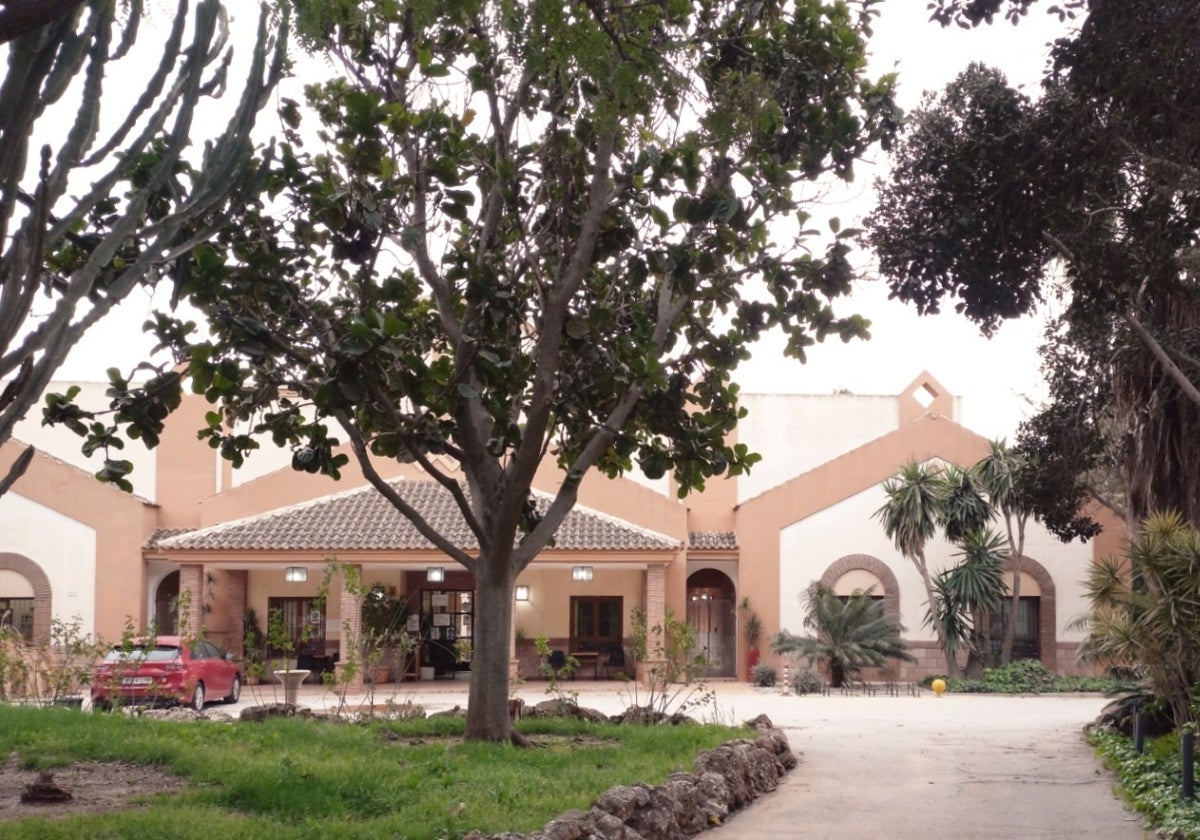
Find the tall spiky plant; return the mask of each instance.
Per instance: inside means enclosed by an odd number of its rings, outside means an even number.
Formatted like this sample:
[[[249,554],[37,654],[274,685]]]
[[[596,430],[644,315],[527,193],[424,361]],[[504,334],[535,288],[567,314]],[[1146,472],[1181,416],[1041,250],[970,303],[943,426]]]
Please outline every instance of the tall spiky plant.
[[[1080,648],[1080,658],[1110,666],[1133,669],[1144,676],[1154,691],[1169,703],[1175,723],[1180,726],[1196,718],[1190,691],[1200,682],[1200,533],[1175,512],[1149,516],[1122,557],[1108,557],[1092,565],[1084,590],[1091,607],[1089,614],[1074,624],[1089,631]]]
[[[892,540],[899,551],[913,563],[921,576],[926,592],[928,605],[937,604],[937,596],[925,554],[925,546],[935,535],[942,518],[946,489],[941,477],[941,469],[935,464],[919,464],[914,461],[907,461],[896,476],[884,482],[883,489],[887,497],[886,503],[873,516],[881,521],[886,535]],[[939,645],[945,654],[947,674],[956,677],[959,671],[957,661],[939,625],[935,623],[934,628]]]

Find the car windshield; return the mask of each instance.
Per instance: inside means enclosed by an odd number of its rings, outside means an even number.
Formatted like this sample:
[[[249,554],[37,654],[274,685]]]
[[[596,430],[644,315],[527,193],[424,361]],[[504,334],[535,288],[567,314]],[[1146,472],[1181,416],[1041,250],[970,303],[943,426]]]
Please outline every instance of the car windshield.
[[[179,656],[179,647],[172,645],[158,645],[152,648],[147,648],[141,645],[135,645],[129,648],[123,647],[115,647],[108,652],[105,657],[105,662],[117,662],[135,659],[150,662],[160,662],[171,661]]]

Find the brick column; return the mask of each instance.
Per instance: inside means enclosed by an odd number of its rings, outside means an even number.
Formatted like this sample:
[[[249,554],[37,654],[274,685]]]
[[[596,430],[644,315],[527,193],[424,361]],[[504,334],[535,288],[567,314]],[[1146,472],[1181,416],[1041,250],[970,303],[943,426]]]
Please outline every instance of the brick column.
[[[204,568],[202,564],[186,564],[180,566],[179,591],[180,610],[178,616],[178,624],[180,635],[193,637],[201,635],[204,629],[204,614],[203,610],[204,600]],[[182,608],[186,604],[187,610]]]
[[[665,629],[666,597],[666,564],[650,564],[646,572],[645,606],[647,634],[647,648],[645,661],[639,661],[637,667],[638,671],[637,678],[643,682],[647,682],[651,669],[659,667],[664,660],[664,653],[662,647],[663,637],[662,632],[655,632],[655,628]]]
[[[360,644],[362,639],[361,600],[347,589],[343,575],[338,600],[338,611],[341,627],[341,634],[339,660],[336,670],[340,682],[344,663],[352,656],[348,646]],[[351,691],[362,691],[364,684],[364,662],[359,661],[357,672],[347,683],[347,689]],[[351,567],[362,581],[362,565]]]

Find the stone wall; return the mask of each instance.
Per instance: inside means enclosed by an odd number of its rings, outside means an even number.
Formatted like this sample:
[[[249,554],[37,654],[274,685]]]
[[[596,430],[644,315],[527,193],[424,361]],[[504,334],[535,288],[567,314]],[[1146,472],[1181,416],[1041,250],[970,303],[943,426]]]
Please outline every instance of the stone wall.
[[[785,736],[763,715],[751,722],[757,733],[755,739],[739,739],[700,754],[693,763],[693,772],[675,772],[661,785],[639,784],[613,787],[599,796],[588,811],[577,810],[567,811],[530,836],[508,833],[488,835],[473,830],[463,840],[649,840],[671,840],[695,835],[708,828],[721,825],[729,815],[749,805],[760,796],[775,789],[783,776],[798,764]]]

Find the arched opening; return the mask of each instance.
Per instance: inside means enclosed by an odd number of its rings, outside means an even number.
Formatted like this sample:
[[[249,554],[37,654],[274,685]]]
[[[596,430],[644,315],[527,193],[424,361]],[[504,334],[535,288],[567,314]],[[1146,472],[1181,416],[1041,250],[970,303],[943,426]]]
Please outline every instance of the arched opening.
[[[695,632],[698,646],[707,658],[706,677],[733,677],[736,671],[736,630],[735,590],[731,578],[716,569],[701,569],[690,575],[687,582],[687,622]]]
[[[38,645],[47,645],[51,642],[52,594],[49,579],[39,565],[23,555],[0,551],[0,623],[7,622],[29,642]]]
[[[850,596],[857,590],[865,590],[873,586],[872,596],[883,599],[885,615],[900,617],[898,580],[893,572],[884,562],[873,556],[864,554],[853,554],[841,557],[827,568],[821,578],[822,582],[833,589],[840,596]]]
[[[155,592],[153,625],[157,633],[163,635],[175,635],[178,631],[178,602],[180,583],[180,571],[173,571],[165,576],[160,582]]]

